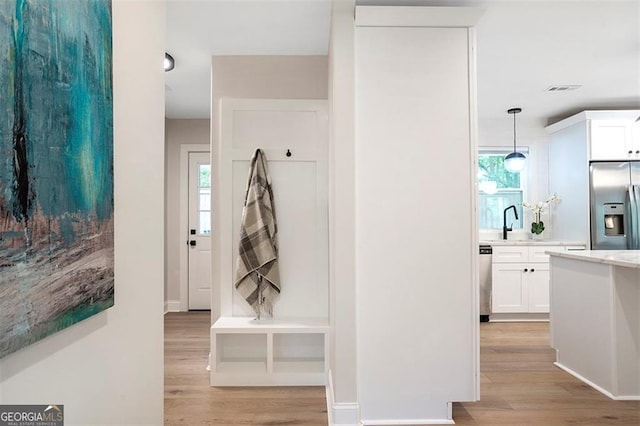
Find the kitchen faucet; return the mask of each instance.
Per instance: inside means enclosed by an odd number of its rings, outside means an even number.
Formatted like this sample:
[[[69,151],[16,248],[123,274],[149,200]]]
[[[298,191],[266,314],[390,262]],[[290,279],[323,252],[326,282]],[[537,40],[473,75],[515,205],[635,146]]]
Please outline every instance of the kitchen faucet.
[[[512,227],[507,227],[506,224],[506,218],[507,212],[509,209],[513,209],[516,221],[517,219],[518,221],[518,214],[515,205],[511,205],[503,210],[503,240],[507,240],[507,233],[508,231],[512,231]]]

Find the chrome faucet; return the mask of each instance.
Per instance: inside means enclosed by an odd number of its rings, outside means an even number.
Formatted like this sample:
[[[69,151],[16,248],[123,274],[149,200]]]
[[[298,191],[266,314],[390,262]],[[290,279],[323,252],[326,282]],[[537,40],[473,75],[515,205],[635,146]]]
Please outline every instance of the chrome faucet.
[[[512,231],[512,227],[507,227],[506,224],[506,218],[507,212],[509,209],[513,209],[516,221],[517,219],[518,221],[518,214],[515,205],[511,205],[503,210],[503,240],[507,240],[507,233],[508,231]]]

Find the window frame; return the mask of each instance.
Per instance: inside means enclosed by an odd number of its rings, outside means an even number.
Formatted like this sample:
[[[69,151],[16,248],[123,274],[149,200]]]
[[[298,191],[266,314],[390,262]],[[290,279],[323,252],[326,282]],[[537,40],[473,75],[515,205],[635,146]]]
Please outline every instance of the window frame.
[[[479,231],[491,231],[502,230],[501,226],[497,228],[487,228],[482,226],[480,213],[481,207],[480,196],[482,192],[480,188],[480,157],[484,155],[499,155],[503,157],[514,151],[512,147],[502,146],[484,146],[478,148],[478,159],[476,169],[476,177],[477,191],[476,196],[478,197],[477,208],[477,218]],[[527,161],[523,170],[519,172],[520,176],[520,188],[498,188],[496,193],[518,190],[522,192],[522,201],[527,200],[527,196],[529,191],[529,161]],[[526,223],[524,219],[524,212],[522,204],[516,204],[519,217],[519,221],[513,223],[513,230],[526,230]],[[527,146],[518,146],[517,151],[523,153],[530,161],[531,153],[531,149]],[[508,225],[512,223],[510,221]]]

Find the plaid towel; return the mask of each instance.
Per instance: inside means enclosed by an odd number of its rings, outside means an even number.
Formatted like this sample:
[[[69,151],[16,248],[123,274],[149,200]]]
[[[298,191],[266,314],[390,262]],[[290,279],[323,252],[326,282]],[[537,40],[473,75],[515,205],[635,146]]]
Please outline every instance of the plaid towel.
[[[278,265],[277,226],[270,178],[268,172],[266,160],[261,150],[257,149],[252,157],[251,161],[242,217],[240,247],[236,266],[235,287],[242,296],[251,306],[259,319],[262,311],[266,312],[269,316],[273,316],[273,305],[280,292],[280,282]]]

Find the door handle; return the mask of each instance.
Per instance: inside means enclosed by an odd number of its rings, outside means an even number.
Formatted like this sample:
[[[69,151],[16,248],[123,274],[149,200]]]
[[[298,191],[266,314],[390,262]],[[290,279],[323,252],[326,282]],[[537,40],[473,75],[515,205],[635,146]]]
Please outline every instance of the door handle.
[[[194,240],[190,240],[189,243],[190,246],[192,247],[196,246],[196,241]]]

